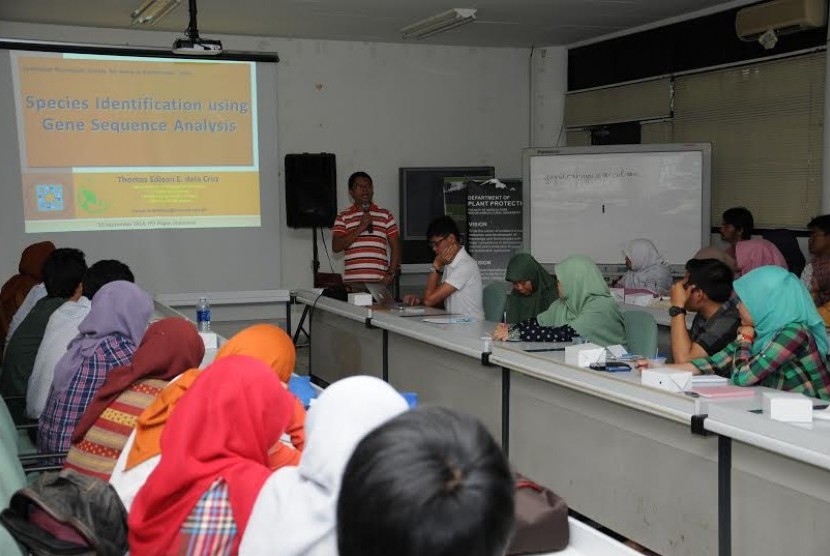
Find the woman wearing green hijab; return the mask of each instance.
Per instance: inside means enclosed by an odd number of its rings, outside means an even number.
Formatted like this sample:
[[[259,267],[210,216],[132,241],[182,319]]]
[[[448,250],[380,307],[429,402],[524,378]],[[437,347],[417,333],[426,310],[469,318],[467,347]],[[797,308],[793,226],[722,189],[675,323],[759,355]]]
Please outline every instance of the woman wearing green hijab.
[[[529,253],[519,253],[512,257],[507,267],[505,279],[513,284],[513,293],[507,298],[506,307],[507,323],[517,323],[535,317],[546,310],[557,297],[557,289],[555,281],[551,276]]]
[[[737,338],[721,351],[709,357],[696,359],[678,367],[704,374],[716,373],[730,378],[733,383],[740,386],[761,385],[778,389],[803,393],[809,396],[830,400],[830,375],[827,368],[828,341],[824,323],[803,283],[793,274],[781,267],[764,266],[753,270],[734,282],[734,289],[740,301],[737,307],[741,317]]]
[[[553,302],[547,310],[535,317],[511,326],[499,325],[493,337],[498,340],[514,339],[524,341],[570,341],[577,335],[599,345],[605,346],[624,343],[625,339],[624,327],[622,315],[607,286],[599,270],[591,259],[583,256],[571,256],[558,263],[555,268],[555,273],[558,280],[559,299]]]

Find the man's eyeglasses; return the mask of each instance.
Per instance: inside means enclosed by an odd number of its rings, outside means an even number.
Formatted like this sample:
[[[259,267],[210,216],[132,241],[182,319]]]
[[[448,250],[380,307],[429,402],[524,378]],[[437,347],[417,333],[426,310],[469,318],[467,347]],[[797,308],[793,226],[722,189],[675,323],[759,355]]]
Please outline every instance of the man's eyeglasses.
[[[438,248],[443,241],[448,237],[450,236],[446,235],[438,239],[429,240],[428,243],[432,248]]]

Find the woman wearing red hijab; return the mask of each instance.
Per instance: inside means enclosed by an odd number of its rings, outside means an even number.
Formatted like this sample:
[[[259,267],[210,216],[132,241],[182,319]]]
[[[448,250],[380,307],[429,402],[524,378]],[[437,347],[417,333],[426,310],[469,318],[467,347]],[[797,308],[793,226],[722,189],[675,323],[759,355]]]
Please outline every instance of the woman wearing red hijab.
[[[268,464],[268,451],[287,428],[294,401],[272,370],[263,363],[247,356],[235,355],[220,360],[208,367],[178,403],[168,422],[161,439],[163,457],[135,499],[129,515],[129,541],[131,553],[161,555],[236,555],[254,503],[263,484],[271,473]]]

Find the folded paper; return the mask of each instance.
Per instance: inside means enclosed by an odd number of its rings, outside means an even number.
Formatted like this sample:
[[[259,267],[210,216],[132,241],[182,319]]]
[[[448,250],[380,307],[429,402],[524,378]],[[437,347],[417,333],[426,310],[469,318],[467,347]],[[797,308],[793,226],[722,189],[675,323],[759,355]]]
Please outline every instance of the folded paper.
[[[644,385],[673,392],[682,392],[690,389],[692,385],[692,372],[668,368],[656,368],[654,369],[644,369],[641,374],[641,383]]]
[[[809,423],[813,421],[813,403],[811,399],[799,393],[775,392],[763,392],[763,413],[771,419],[786,422]]]

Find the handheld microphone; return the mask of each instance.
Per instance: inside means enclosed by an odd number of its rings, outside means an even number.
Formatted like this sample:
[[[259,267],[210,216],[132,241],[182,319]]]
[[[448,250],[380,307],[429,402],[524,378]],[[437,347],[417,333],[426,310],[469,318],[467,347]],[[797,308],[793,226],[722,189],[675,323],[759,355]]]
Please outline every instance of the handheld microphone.
[[[368,213],[370,209],[370,204],[368,203],[363,203],[362,205],[362,209],[364,213]],[[367,228],[368,233],[373,233],[373,223],[370,219],[370,221]]]

